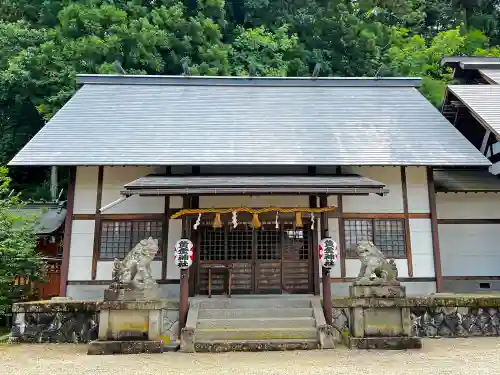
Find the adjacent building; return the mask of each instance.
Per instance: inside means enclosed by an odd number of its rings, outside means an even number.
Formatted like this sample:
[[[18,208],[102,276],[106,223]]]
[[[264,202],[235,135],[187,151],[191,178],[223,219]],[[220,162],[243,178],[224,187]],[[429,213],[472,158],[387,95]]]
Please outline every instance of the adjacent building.
[[[321,274],[316,243],[326,234],[338,241],[341,258],[329,276],[332,295],[347,295],[347,287],[360,269],[354,246],[362,239],[372,239],[388,257],[396,260],[400,278],[410,294],[425,294],[438,291],[494,289],[500,269],[495,245],[500,186],[489,170],[493,161],[418,92],[419,78],[281,78],[79,75],[80,90],[15,157],[9,165],[36,166],[68,166],[70,172],[60,294],[79,299],[100,299],[110,280],[114,257],[122,258],[141,238],[152,236],[159,240],[160,252],[152,267],[165,298],[178,296],[180,272],[173,260],[173,246],[180,238],[188,236],[195,246],[195,261],[189,272],[190,295],[207,294],[210,285],[215,293],[227,292],[228,284],[217,275],[208,276],[215,265],[232,269],[232,293],[321,293]],[[56,137],[60,146],[52,147]]]
[[[500,172],[500,87],[500,58],[468,57],[452,57],[443,59],[442,65],[452,67],[454,83],[447,87],[442,113],[459,132],[483,155],[493,164],[488,170],[450,169],[435,171],[438,193],[436,197],[444,290],[458,292],[500,290],[499,272],[500,254],[497,250],[498,246],[500,225],[500,186],[498,176]]]

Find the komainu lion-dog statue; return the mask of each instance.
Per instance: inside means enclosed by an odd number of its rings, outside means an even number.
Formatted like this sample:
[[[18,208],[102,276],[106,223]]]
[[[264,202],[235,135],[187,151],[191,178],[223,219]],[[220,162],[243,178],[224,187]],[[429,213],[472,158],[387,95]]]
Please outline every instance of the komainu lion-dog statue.
[[[159,250],[158,244],[158,240],[150,237],[140,241],[126,256],[123,260],[115,259],[112,275],[113,282],[105,293],[105,299],[144,299],[155,298],[158,286],[151,273],[151,264]]]
[[[356,250],[362,265],[354,285],[401,285],[397,279],[398,271],[394,260],[387,260],[381,251],[376,246],[372,241],[362,241],[358,243]]]

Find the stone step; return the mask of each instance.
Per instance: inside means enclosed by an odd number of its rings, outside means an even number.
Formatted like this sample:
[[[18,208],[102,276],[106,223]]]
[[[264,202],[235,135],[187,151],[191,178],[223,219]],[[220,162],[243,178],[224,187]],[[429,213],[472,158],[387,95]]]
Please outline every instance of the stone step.
[[[237,340],[241,341],[256,340],[291,340],[305,340],[312,339],[317,340],[317,332],[316,328],[308,327],[310,328],[268,328],[264,329],[244,328],[231,329],[215,328],[196,329],[195,338],[196,342],[202,341],[223,340]]]
[[[317,326],[314,317],[297,317],[291,318],[287,317],[273,318],[266,317],[268,318],[245,318],[229,319],[225,318],[219,319],[198,319],[197,329],[213,328],[230,329],[242,328],[249,329],[253,328],[257,329],[278,328],[308,328]]]
[[[230,340],[195,341],[195,352],[210,352],[214,353],[221,352],[248,351],[275,351],[298,350],[312,350],[320,348],[317,339],[297,339],[275,340],[246,340],[246,341]]]
[[[213,319],[211,318],[220,319],[245,318],[272,318],[281,317],[285,318],[304,317],[313,317],[313,312],[312,308],[284,308],[278,309],[274,308],[260,309],[240,309],[234,308],[232,309],[205,309],[199,310],[198,317],[200,319]]]
[[[306,298],[300,299],[274,298],[229,298],[225,299],[217,299],[194,301],[192,302],[198,304],[200,310],[205,309],[245,309],[243,308],[252,309],[281,308],[311,308],[311,300]]]

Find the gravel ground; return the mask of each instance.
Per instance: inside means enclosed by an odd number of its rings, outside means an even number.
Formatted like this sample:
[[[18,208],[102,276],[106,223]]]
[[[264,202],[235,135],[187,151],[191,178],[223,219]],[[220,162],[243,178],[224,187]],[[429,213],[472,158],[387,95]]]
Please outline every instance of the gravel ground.
[[[289,375],[358,374],[368,375],[373,374],[382,375],[401,374],[409,375],[468,374],[498,374],[500,367],[500,338],[476,338],[472,339],[424,339],[424,349],[406,352],[394,351],[350,351],[344,348],[326,351],[314,351],[202,354],[167,353],[154,355],[144,355],[86,356],[86,345],[53,344],[49,345],[0,345],[0,375],[148,375],[152,374],[199,375],[254,374],[258,375],[285,374]]]

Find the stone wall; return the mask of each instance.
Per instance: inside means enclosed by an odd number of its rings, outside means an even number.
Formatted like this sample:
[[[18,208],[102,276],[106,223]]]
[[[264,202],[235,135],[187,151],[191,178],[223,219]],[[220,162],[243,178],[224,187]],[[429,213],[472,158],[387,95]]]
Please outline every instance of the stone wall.
[[[98,321],[97,302],[93,301],[71,302],[62,302],[37,301],[37,302],[19,303],[13,304],[14,319],[11,336],[11,340],[15,342],[48,343],[46,342],[61,343],[85,343],[97,338],[98,326]]]
[[[45,343],[87,343],[93,340],[97,339],[99,327],[99,307],[102,301],[38,301],[25,303],[17,303],[13,305],[14,321],[12,328],[11,341],[16,342]],[[166,301],[166,307],[163,311],[161,332],[162,336],[169,337],[171,341],[176,341],[178,333],[178,301]]]
[[[489,296],[459,295],[449,296],[433,295],[426,297],[404,298],[396,299],[400,307],[409,307],[411,312],[413,335],[421,337],[461,337],[484,336],[500,336],[500,296]],[[332,298],[333,312],[333,327],[344,337],[349,336],[350,328],[349,307],[354,307],[360,302],[355,299],[347,297],[345,298]],[[374,305],[378,302],[373,301]]]

